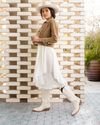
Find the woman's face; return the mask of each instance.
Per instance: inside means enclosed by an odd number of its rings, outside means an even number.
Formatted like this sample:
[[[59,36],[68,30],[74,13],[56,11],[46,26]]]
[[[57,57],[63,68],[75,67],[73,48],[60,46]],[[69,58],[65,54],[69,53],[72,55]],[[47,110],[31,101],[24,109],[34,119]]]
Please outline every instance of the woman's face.
[[[50,8],[43,8],[42,11],[42,17],[46,19],[47,20],[51,18],[52,16],[51,17],[51,13],[49,9]]]

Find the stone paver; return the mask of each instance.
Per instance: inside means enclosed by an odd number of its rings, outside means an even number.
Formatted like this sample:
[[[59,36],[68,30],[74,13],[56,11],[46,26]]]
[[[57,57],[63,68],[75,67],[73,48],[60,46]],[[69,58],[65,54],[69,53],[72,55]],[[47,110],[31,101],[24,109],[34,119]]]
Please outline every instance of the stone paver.
[[[73,117],[70,115],[72,110],[72,105],[70,102],[56,103],[51,103],[51,107],[50,111],[46,112],[41,112],[39,113],[30,111],[33,110],[31,109],[39,105],[41,103],[7,103],[1,102],[0,105],[0,125],[100,125],[100,93],[99,89],[100,87],[99,83],[95,84],[93,83],[89,86],[90,83],[86,83],[86,96],[85,103],[81,105],[81,109],[79,113],[75,116]],[[95,92],[93,91],[93,87],[95,88]],[[97,93],[96,91],[97,89]]]

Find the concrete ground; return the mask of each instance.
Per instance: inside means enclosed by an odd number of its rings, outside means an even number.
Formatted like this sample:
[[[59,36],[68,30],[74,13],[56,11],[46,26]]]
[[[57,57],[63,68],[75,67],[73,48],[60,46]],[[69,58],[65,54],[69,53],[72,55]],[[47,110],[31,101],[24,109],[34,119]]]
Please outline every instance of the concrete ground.
[[[100,82],[90,82],[86,80],[86,84],[85,89],[86,98],[85,103],[81,105],[81,109],[79,113],[75,116],[73,117],[70,115],[72,110],[72,106],[71,103],[67,102],[59,103],[51,103],[51,107],[50,111],[46,112],[36,113],[38,112],[31,112],[32,108],[37,106],[41,104],[39,103],[7,103],[1,102],[0,105],[0,125],[100,125]]]

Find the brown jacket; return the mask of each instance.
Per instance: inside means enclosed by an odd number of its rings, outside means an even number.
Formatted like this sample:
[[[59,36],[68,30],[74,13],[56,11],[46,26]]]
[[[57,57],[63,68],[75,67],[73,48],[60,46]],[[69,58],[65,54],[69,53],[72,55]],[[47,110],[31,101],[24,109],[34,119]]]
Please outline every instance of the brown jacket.
[[[42,43],[41,44],[45,46],[52,46],[53,48],[54,43],[58,42],[57,41],[58,35],[58,28],[54,18],[52,18],[48,20],[43,23],[42,27],[38,30],[37,35],[38,36],[42,39]]]

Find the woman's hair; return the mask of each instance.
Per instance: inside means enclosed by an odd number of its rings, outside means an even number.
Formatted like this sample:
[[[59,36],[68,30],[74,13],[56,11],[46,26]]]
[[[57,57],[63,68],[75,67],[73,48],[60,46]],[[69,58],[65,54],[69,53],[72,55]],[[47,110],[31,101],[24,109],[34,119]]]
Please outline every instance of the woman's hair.
[[[56,17],[55,10],[49,7],[47,7],[50,11],[51,13],[51,15],[54,19]],[[42,15],[42,8],[40,11],[41,17]]]

